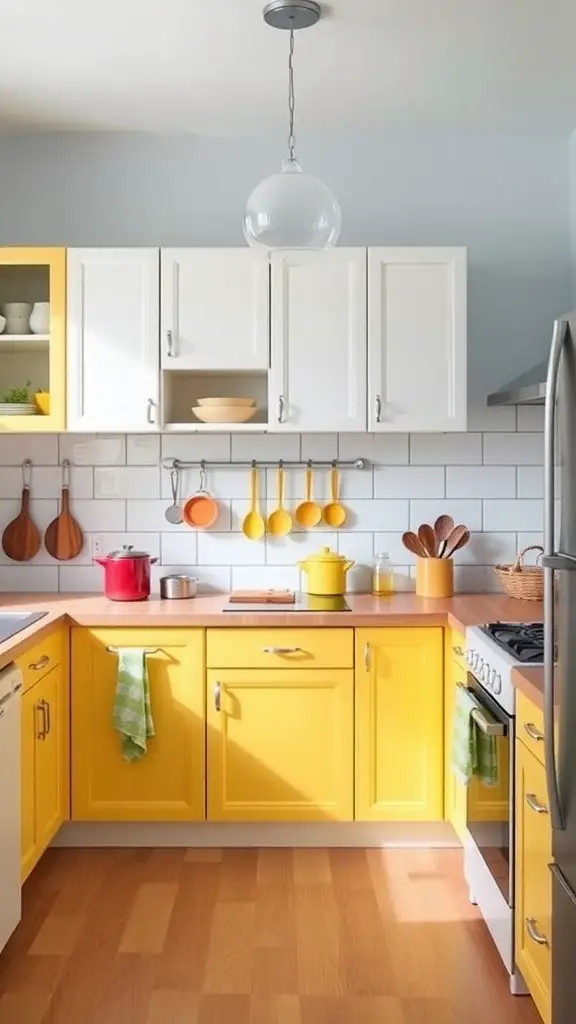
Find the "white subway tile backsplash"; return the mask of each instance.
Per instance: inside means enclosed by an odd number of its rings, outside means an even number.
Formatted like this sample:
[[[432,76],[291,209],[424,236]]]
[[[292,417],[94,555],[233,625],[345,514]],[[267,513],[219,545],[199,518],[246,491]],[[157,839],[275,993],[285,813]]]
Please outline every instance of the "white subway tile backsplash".
[[[454,572],[454,586],[456,592],[465,593],[484,592],[497,592],[501,590],[496,574],[491,566],[455,565]]]
[[[340,499],[345,503],[348,499],[357,498],[373,498],[373,474],[371,469],[366,470],[344,469],[339,471],[338,478]],[[305,499],[305,469],[288,468],[284,473],[284,494],[286,503],[294,505]],[[331,475],[330,470],[321,469],[313,472],[312,487],[312,497],[322,505],[331,498]],[[275,500],[277,493],[277,470],[269,468],[266,472],[267,482],[267,492],[269,499]]]
[[[372,573],[374,558],[374,533],[354,533],[349,532],[338,536],[338,551],[348,559],[353,560],[355,564],[347,572],[347,591],[352,592],[370,592],[372,584]]]
[[[159,466],[160,458],[160,435],[128,435],[127,440],[127,444],[126,461],[129,466],[150,465]]]
[[[229,462],[231,457],[231,435],[227,433],[214,435],[204,434],[166,434],[161,437],[161,460],[173,458],[183,461],[199,462],[203,459],[209,462]]]
[[[286,565],[295,566],[297,562],[307,558],[309,554],[317,552],[324,546],[332,547],[333,551],[337,549],[337,535],[332,532],[323,532],[311,531],[307,533],[293,533],[284,537],[267,536],[265,542],[265,560],[268,565]]]
[[[543,529],[543,505],[541,500],[531,500],[520,499],[516,500],[488,500],[484,502],[484,529],[488,531],[535,531]]]
[[[198,560],[198,536],[196,532],[189,529],[185,532],[184,531],[174,532],[161,533],[161,561],[164,566],[169,565],[174,565],[178,563],[184,563],[188,565],[195,565]]]
[[[543,547],[543,535],[542,531],[536,531],[532,532],[519,532],[517,535],[517,553],[528,547],[537,546]],[[527,558],[528,563],[532,563],[536,560],[537,552],[530,552]]]
[[[516,498],[516,466],[447,466],[446,471],[446,498]]]
[[[338,434],[305,434],[301,436],[301,461],[314,460],[322,462],[331,461],[338,458]]]
[[[58,568],[54,566],[47,567],[35,565],[10,563],[12,564],[0,566],[0,592],[13,592],[34,594],[40,592],[45,593],[58,591]]]
[[[515,407],[489,407],[486,405],[473,405],[469,408],[467,419],[469,431],[474,432],[478,431],[483,432],[514,431],[516,428],[516,411]]]
[[[482,521],[482,502],[477,500],[446,499],[448,500],[410,500],[410,529],[415,530],[423,523],[433,524],[436,518],[443,514],[451,514],[457,525],[464,524],[470,531],[479,531],[483,530]]]
[[[296,567],[278,566],[232,566],[232,589],[283,589],[298,590],[300,586],[300,576],[299,571]],[[233,625],[233,616],[230,624]]]
[[[126,502],[117,500],[94,501],[82,500],[71,502],[71,509],[74,516],[83,530],[91,532],[124,531],[128,528],[126,521]],[[144,531],[146,527],[133,527]]]
[[[367,459],[375,465],[385,465],[404,464],[408,463],[408,457],[409,447],[407,434],[377,434],[346,433],[338,435],[338,456],[341,461],[352,461],[358,458]]]
[[[233,533],[221,534],[214,534],[203,532],[198,535],[198,563],[206,565],[256,565],[265,563],[265,545],[260,542],[251,541],[242,534]]]
[[[122,465],[126,464],[126,436],[120,435],[84,435],[62,434],[59,437],[59,461],[61,462],[67,459],[74,465],[109,466]]]
[[[194,564],[189,565],[180,562],[172,565],[156,565],[151,568],[151,595],[158,597],[160,586],[160,577],[171,575],[187,575],[198,580],[198,590],[200,594],[208,594],[218,592],[226,592],[230,591],[231,569],[227,566],[221,566],[207,567]]]
[[[350,531],[371,532],[392,530],[392,531],[408,529],[409,513],[409,500],[399,500],[374,500],[370,501],[354,500],[346,502],[348,517],[342,529],[346,532]]]
[[[543,466],[517,466],[517,496],[520,498],[543,498],[544,488],[544,471]]]
[[[30,459],[34,466],[45,465],[54,466],[58,465],[58,435],[54,434],[48,435],[21,435],[9,433],[11,434],[0,436],[0,466],[20,466],[24,460]]]
[[[443,465],[453,464],[457,465],[478,464],[482,463],[482,435],[473,433],[454,433],[452,434],[416,434],[410,436],[410,463],[416,465],[422,464]]]
[[[543,435],[539,433],[518,433],[484,434],[484,463],[488,465],[508,465],[513,466],[525,464],[534,465],[542,463],[544,451],[543,444]]]
[[[31,492],[35,499],[59,499],[61,494],[63,480],[61,467],[56,464],[49,466],[33,465],[31,480]],[[94,471],[92,467],[72,467],[70,474],[70,485],[71,503],[78,499],[91,499],[94,494]],[[15,498],[21,495],[23,484],[21,467],[5,467],[1,471],[0,491],[2,498]]]
[[[277,461],[281,459],[288,461],[296,461],[300,459],[300,436],[296,434],[285,435],[265,434],[254,435],[250,434],[237,434],[232,436],[232,461],[250,461],[254,459],[258,461]]]
[[[445,466],[394,466],[392,467],[375,467],[374,472],[374,497],[379,498],[445,498]]]
[[[211,495],[218,500],[241,499],[248,499],[250,491],[250,470],[233,468],[226,469],[207,470],[207,488]],[[198,468],[182,471],[180,475],[180,495],[183,500],[195,493],[199,489],[200,479]],[[162,469],[161,474],[161,497],[171,499],[172,494],[169,474]],[[258,483],[258,494],[261,501],[265,501],[266,493],[266,470],[259,470],[257,479]]]
[[[517,430],[521,432],[526,431],[531,431],[542,432],[544,429],[544,406],[529,405],[531,406],[517,406]]]
[[[59,591],[64,592],[75,593],[104,592],[104,570],[101,566],[79,565],[65,565],[61,563],[57,571],[59,578]]]
[[[516,556],[517,535],[513,532],[487,532],[483,533],[472,533],[468,544],[457,552],[454,557],[456,563],[462,565],[483,565],[490,566],[496,564],[513,562]]]
[[[158,466],[128,466],[124,467],[95,467],[94,472],[94,496],[98,499],[139,499],[152,500],[160,497],[160,471]]]
[[[126,545],[131,545],[134,550],[147,552],[153,558],[160,558],[161,540],[160,534],[153,532],[140,533],[136,532],[98,532],[85,534],[85,545],[81,557],[88,563],[92,562],[93,556],[104,554],[119,550]]]

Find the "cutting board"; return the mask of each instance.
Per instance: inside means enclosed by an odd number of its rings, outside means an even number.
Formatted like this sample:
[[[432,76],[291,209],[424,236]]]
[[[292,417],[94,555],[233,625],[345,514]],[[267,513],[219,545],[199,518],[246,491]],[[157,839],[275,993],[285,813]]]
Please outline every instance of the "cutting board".
[[[286,591],[264,590],[244,590],[232,592],[229,599],[230,604],[268,604],[287,605],[295,603],[295,596],[294,592]]]

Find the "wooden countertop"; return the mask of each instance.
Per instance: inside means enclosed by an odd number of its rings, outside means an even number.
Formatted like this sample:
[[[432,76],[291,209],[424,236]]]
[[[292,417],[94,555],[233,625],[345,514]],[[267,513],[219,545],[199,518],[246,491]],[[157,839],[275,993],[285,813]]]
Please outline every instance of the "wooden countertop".
[[[143,602],[113,602],[98,594],[74,595],[62,594],[0,594],[0,611],[47,611],[46,616],[11,639],[0,644],[0,667],[23,652],[33,642],[37,642],[58,621],[86,627],[245,627],[382,627],[398,625],[417,626],[427,625],[450,626],[464,632],[466,627],[489,621],[533,621],[542,619],[542,608],[539,604],[512,599],[499,594],[461,594],[449,599],[424,599],[412,594],[397,594],[382,599],[368,595],[346,595],[352,612],[287,612],[280,609],[269,612],[224,613],[222,609],[228,600],[228,595],[202,596],[188,601],[167,601],[153,598]]]

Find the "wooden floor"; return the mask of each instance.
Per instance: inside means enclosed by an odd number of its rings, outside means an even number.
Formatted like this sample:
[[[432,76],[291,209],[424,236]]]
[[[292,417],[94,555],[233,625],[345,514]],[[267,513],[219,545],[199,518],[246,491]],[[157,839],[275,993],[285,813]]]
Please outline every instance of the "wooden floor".
[[[475,908],[468,904],[459,851],[301,850],[75,850],[49,850],[25,886],[23,922],[0,958],[0,1024],[463,1024],[536,1024],[539,1020],[529,998],[510,997],[506,974]]]

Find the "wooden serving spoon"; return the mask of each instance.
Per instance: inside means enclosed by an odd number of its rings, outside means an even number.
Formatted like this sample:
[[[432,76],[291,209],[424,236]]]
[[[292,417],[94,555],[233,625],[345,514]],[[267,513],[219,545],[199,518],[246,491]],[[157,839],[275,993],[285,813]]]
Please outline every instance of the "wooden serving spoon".
[[[463,525],[458,525],[451,533],[446,543],[443,555],[444,558],[449,558],[458,550],[467,544],[470,538],[470,531]]]
[[[419,538],[413,531],[407,531],[402,534],[402,540],[403,544],[407,550],[419,557],[427,557],[426,550]]]
[[[426,556],[433,558],[436,556],[436,540],[433,528],[427,524],[422,524],[418,529],[418,537],[425,550]]]
[[[51,556],[59,560],[70,560],[79,554],[83,546],[83,534],[78,524],[69,512],[69,492],[70,464],[69,460],[64,460],[62,464],[62,482],[61,509],[60,513],[47,528],[44,540],[46,549]]]
[[[449,536],[455,527],[454,519],[449,515],[440,515],[436,520],[434,524],[434,530],[436,542],[436,553],[438,557],[442,557],[444,553],[446,542]]]
[[[22,463],[23,485],[20,514],[6,526],[2,538],[2,546],[6,555],[14,561],[27,561],[33,558],[39,550],[41,542],[39,531],[30,516],[29,511],[32,464],[31,460],[27,459]]]

